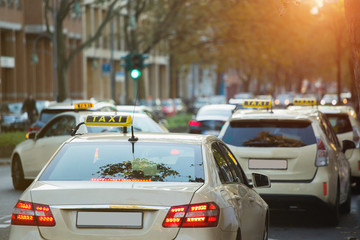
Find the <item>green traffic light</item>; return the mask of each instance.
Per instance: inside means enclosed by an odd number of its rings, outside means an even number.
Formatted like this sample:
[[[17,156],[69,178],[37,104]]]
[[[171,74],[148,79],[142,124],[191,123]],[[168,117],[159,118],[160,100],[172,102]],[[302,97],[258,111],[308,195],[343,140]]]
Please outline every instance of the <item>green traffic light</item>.
[[[132,69],[130,73],[130,76],[134,79],[136,79],[140,77],[141,75],[141,71],[140,71],[137,69]]]

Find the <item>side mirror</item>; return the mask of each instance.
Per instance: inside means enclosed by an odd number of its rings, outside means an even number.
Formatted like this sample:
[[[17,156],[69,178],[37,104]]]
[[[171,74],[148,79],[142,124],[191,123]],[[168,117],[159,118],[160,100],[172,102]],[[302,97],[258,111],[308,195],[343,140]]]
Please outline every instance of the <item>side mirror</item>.
[[[36,135],[37,132],[35,131],[33,131],[29,133],[28,132],[27,137],[29,139],[35,139]]]
[[[253,186],[256,188],[267,188],[271,187],[271,183],[269,177],[265,175],[257,173],[252,173],[252,178]]]
[[[356,147],[356,146],[354,142],[350,140],[343,140],[343,148],[342,150],[345,154],[346,150],[351,149],[357,148]]]

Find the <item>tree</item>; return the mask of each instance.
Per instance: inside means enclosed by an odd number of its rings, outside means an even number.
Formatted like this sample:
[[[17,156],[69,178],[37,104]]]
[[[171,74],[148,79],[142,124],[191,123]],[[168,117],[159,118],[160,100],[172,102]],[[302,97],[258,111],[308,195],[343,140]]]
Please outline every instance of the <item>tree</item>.
[[[109,0],[94,0],[94,4],[100,5],[107,4],[108,10],[106,15],[102,23],[98,27],[94,35],[83,41],[81,45],[67,53],[66,44],[64,34],[64,22],[68,15],[74,11],[80,9],[81,0],[59,0],[61,1],[44,0],[45,18],[47,29],[47,34],[53,38],[56,36],[57,48],[57,54],[56,52],[57,60],[57,76],[59,89],[58,90],[58,101],[62,101],[68,98],[68,86],[67,73],[72,61],[78,53],[79,53],[85,48],[98,39],[106,25],[113,17],[117,15],[122,7],[117,4],[118,0],[111,1]],[[56,4],[55,8],[56,18],[55,22],[56,30],[55,34],[50,31],[50,27],[49,20],[51,16],[54,17],[53,14],[54,13],[52,3]]]
[[[56,23],[57,59],[58,66],[57,69],[57,74],[59,85],[58,101],[64,101],[68,96],[68,89],[67,72],[71,63],[75,56],[99,38],[103,30],[115,16],[119,16],[122,10],[126,9],[127,14],[125,18],[123,33],[125,37],[127,50],[130,52],[148,53],[158,45],[161,41],[165,40],[170,36],[177,33],[172,30],[182,19],[183,15],[179,14],[189,2],[194,2],[197,0],[129,0],[125,2],[120,0],[94,0],[92,4],[101,7],[106,7],[106,14],[102,22],[97,28],[94,35],[84,39],[81,45],[67,53],[63,29],[65,19],[70,13],[79,8],[83,1],[79,0],[56,0]],[[53,13],[53,7],[51,4],[54,0],[44,0],[45,16],[48,35],[54,37],[54,35],[50,30],[49,20]]]
[[[349,31],[349,35],[350,43],[352,48],[352,52],[353,68],[355,84],[357,92],[358,100],[359,101],[360,91],[360,13],[360,1],[356,0],[345,0],[344,3],[345,11],[345,15],[348,23]],[[358,101],[357,105],[357,109],[359,112],[359,103]]]

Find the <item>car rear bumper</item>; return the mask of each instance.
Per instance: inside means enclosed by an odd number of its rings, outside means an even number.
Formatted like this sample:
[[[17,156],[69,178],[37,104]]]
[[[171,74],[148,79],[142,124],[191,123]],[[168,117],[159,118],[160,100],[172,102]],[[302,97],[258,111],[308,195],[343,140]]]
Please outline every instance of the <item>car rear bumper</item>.
[[[294,210],[304,210],[302,209],[311,210],[315,210],[319,208],[325,208],[332,207],[326,203],[322,200],[315,196],[305,195],[301,195],[269,194],[260,194],[260,195],[269,205],[271,210],[281,210],[285,209]]]
[[[301,205],[306,209],[306,205],[311,205],[313,204],[318,206],[321,205],[330,207],[335,205],[337,193],[337,177],[334,173],[332,174],[329,173],[330,169],[327,167],[319,167],[317,172],[313,179],[309,181],[305,180],[306,181],[271,181],[271,188],[257,189],[259,193],[269,205],[272,210],[275,201],[275,205],[278,203],[285,207]]]
[[[10,231],[9,240],[32,239],[30,240],[42,240],[45,238],[42,238],[38,230],[38,227],[34,226],[22,226],[12,225],[10,229]]]

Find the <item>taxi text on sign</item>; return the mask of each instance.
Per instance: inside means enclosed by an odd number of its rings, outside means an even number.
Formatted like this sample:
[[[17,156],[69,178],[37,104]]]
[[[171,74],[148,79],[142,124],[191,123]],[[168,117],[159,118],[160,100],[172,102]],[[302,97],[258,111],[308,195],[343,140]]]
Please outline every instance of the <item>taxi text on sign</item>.
[[[127,127],[131,126],[132,122],[131,116],[102,116],[88,115],[85,120],[85,124],[91,126],[91,125],[94,126],[104,125],[109,126],[120,126]]]
[[[253,107],[270,108],[271,106],[271,101],[267,100],[244,100],[243,105],[245,107]]]

